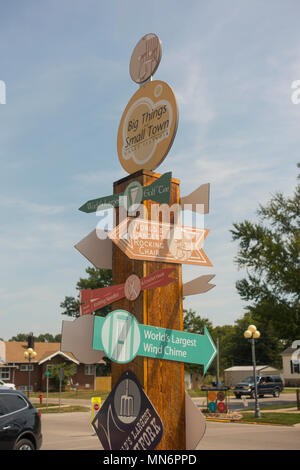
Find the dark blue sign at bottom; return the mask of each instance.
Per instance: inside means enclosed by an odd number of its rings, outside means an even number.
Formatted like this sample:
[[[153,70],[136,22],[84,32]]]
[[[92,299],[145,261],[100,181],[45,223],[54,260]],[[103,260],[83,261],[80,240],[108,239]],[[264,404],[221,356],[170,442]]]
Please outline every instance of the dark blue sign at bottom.
[[[121,376],[119,380],[105,401],[103,405],[93,420],[92,424],[104,450],[154,450],[162,439],[163,433],[163,424],[160,418],[136,377],[131,371],[126,371]]]

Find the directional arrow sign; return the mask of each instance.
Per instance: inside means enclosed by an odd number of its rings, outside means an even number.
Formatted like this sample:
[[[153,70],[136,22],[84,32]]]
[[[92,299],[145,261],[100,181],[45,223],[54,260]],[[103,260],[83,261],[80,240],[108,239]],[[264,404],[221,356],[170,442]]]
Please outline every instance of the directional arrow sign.
[[[180,203],[182,210],[186,209],[190,209],[195,212],[202,213],[200,214],[205,214],[209,212],[209,202],[210,184],[208,183],[202,185],[194,191],[187,196],[180,199]]]
[[[142,290],[159,287],[163,287],[176,280],[175,278],[169,276],[174,270],[174,268],[168,268],[159,270],[145,277],[140,280],[139,277],[134,274],[130,275],[124,284],[122,284],[96,289],[85,289],[80,291],[80,299],[82,303],[80,307],[80,311],[81,315],[85,315],[90,314],[103,307],[124,297],[131,301],[135,300],[139,295]]]
[[[149,261],[165,262],[181,264],[189,264],[207,266],[212,266],[212,264],[204,252],[201,248],[209,230],[205,229],[156,222],[137,218],[135,219],[126,218],[108,234],[109,238],[131,259]]]
[[[185,391],[185,410],[186,432],[186,450],[194,450],[197,446],[204,435],[206,430],[206,420],[204,416],[189,395],[187,391]]]
[[[176,330],[172,330],[139,324],[133,315],[124,310],[116,310],[108,314],[105,318],[99,317],[95,317],[94,326],[93,349],[103,351],[113,361],[119,363],[126,363],[132,361],[136,356],[140,356],[174,361],[191,363],[204,365],[204,375],[217,353],[217,349],[212,340],[206,327],[204,329],[204,335],[199,335]]]
[[[152,200],[161,204],[165,203],[168,204],[170,200],[171,186],[172,172],[167,172],[151,184],[144,187],[138,182],[134,181],[129,184],[124,192],[117,194],[88,201],[78,210],[89,213],[107,209],[109,207],[117,207],[125,205],[129,208],[134,204],[139,204],[145,200]]]
[[[213,275],[203,275],[184,284],[183,287],[183,296],[199,294],[206,292],[214,287],[215,287],[215,285],[209,283],[210,280],[215,277],[214,273]]]
[[[84,364],[94,364],[103,358],[105,352],[94,350],[92,346],[94,327],[94,316],[90,315],[91,316],[81,316],[72,321],[62,321],[62,328],[61,351],[71,353],[75,356],[77,360]]]
[[[107,237],[107,233],[103,231],[93,230],[92,232],[79,242],[74,247],[86,258],[98,269],[112,269],[112,244],[111,240]],[[99,238],[99,234],[103,234],[101,238]]]

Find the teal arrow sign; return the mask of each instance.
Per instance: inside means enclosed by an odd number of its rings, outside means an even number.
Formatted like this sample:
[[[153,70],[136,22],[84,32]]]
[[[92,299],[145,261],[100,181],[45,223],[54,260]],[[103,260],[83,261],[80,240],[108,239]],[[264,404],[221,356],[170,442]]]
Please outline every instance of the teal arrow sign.
[[[172,172],[167,172],[150,185],[143,187],[138,181],[134,181],[129,184],[124,192],[114,195],[103,197],[88,201],[78,209],[87,213],[95,212],[99,210],[104,210],[111,206],[114,207],[118,207],[126,204],[129,209],[134,204],[139,204],[145,200],[152,200],[161,204],[168,204],[170,201],[171,186]]]
[[[140,356],[161,359],[204,365],[204,373],[205,373],[218,352],[206,327],[204,329],[204,335],[202,335],[144,325],[139,324],[133,315],[124,310],[116,310],[108,314],[106,318],[99,317],[95,317],[94,324],[93,349],[104,351],[107,356],[115,362],[122,363],[126,363],[132,361],[136,356]]]

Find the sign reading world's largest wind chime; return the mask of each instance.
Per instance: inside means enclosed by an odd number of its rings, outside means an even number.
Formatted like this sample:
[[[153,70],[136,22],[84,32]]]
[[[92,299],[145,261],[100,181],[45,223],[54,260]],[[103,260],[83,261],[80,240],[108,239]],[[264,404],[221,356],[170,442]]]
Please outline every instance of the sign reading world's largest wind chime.
[[[184,374],[184,363],[203,364],[204,374],[218,352],[206,328],[203,335],[183,332],[183,296],[203,293],[215,286],[209,282],[215,275],[203,275],[187,283],[182,284],[182,265],[212,266],[202,247],[209,230],[181,225],[181,212],[186,209],[205,214],[209,209],[209,184],[204,184],[185,197],[180,197],[179,182],[170,172],[161,175],[153,172],[165,158],[172,145],[178,126],[178,110],[175,96],[169,84],[159,80],[152,81],[152,77],[160,62],[162,49],[160,39],[154,34],[147,34],[136,45],[130,61],[130,76],[140,87],[128,102],[120,121],[117,140],[117,149],[120,163],[129,176],[115,182],[112,196],[98,197],[83,204],[79,209],[85,213],[98,212],[111,208],[115,211],[116,226],[110,231],[95,229],[75,246],[98,269],[112,269],[112,286],[98,289],[87,289],[80,292],[80,316],[74,322],[64,321],[62,328],[62,350],[71,352],[83,363],[96,363],[103,357],[111,358],[113,389],[92,423],[104,449],[113,450],[194,449],[205,432],[205,420],[185,391]],[[111,303],[113,309],[105,318],[93,315],[95,311]]]

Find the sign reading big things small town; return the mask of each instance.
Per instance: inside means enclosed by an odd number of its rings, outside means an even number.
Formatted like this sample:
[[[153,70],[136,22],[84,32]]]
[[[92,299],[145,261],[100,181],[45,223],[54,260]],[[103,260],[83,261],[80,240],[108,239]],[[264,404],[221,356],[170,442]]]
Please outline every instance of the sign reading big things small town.
[[[118,131],[117,145],[117,149],[120,162],[125,171],[131,174],[142,169],[153,170],[163,161],[171,147],[176,134],[178,122],[178,110],[175,96],[170,86],[166,83],[162,81],[151,81],[142,86],[133,96],[126,107],[121,119]]]

